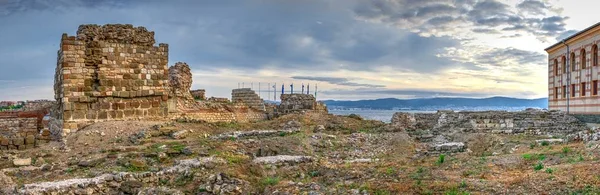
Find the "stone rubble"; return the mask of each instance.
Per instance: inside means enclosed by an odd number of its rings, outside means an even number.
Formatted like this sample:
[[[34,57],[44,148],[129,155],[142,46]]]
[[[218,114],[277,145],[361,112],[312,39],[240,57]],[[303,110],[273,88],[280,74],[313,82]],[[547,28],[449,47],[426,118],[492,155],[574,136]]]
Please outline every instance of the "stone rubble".
[[[171,135],[172,138],[175,139],[183,139],[187,137],[187,136],[190,132],[187,130],[182,130],[174,132]]]
[[[222,139],[220,140],[229,139],[236,139],[250,137],[262,137],[275,136],[285,134],[291,134],[296,133],[300,131],[299,129],[293,129],[289,130],[262,130],[242,131],[238,131],[220,134],[215,136],[211,136],[212,139]]]
[[[113,174],[105,174],[91,178],[79,178],[57,181],[28,184],[26,184],[18,190],[19,194],[31,195],[54,194],[74,194],[82,190],[90,192],[86,194],[99,194],[114,193],[114,186],[118,186],[118,190],[131,190],[132,187],[138,188],[140,183],[149,183],[158,182],[159,178],[166,177],[174,174],[187,173],[192,168],[198,168],[212,163],[217,164],[226,163],[223,159],[212,157],[202,157],[204,158],[190,159],[177,161],[174,166],[158,172],[148,172],[132,173],[124,172]],[[122,185],[124,184],[132,184],[130,185]]]
[[[461,142],[447,142],[449,143],[434,144],[430,145],[429,150],[428,152],[432,154],[445,153],[451,153],[464,152],[466,148],[465,144]]]
[[[303,163],[308,163],[313,161],[313,158],[309,156],[301,156],[281,155],[277,155],[279,156],[275,156],[259,157],[254,159],[252,163],[263,164],[287,164],[291,165]]]
[[[17,158],[18,159],[13,159],[13,165],[18,166],[28,166],[32,164],[32,159],[30,158],[25,158],[21,159]]]
[[[547,144],[551,145],[556,144],[560,144],[566,142],[562,139],[542,139],[540,140],[536,140],[536,143],[539,145]]]

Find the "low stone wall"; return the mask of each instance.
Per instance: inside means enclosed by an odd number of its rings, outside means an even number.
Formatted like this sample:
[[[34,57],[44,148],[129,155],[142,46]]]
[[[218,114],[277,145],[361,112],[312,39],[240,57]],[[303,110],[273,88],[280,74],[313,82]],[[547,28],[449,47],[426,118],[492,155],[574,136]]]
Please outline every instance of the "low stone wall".
[[[586,125],[574,117],[559,111],[550,111],[529,109],[529,110],[518,112],[495,111],[473,112],[438,111],[437,113],[405,113],[401,112],[394,114],[390,127],[396,130],[406,130],[410,131],[421,130],[427,130],[435,132],[444,132],[457,131],[473,133],[518,133],[541,134],[550,134],[554,133],[561,134],[567,134],[585,130],[587,129]]]
[[[36,143],[36,139],[39,133],[38,130],[38,122],[37,118],[29,118],[7,117],[0,117],[0,150],[15,149],[20,149],[33,148]]]
[[[318,112],[322,112],[327,113],[328,111],[326,105],[321,102],[317,102],[314,96],[310,94],[281,94],[280,98],[281,102],[277,109],[277,113],[281,114],[285,114],[299,112],[313,111]]]
[[[232,112],[228,112],[205,110],[200,110],[196,112],[190,113],[186,113],[179,115],[174,118],[178,119],[184,119],[199,120],[211,123],[218,122],[250,122],[264,120],[268,117],[265,113],[253,111],[249,109],[249,110],[245,111],[239,110]]]

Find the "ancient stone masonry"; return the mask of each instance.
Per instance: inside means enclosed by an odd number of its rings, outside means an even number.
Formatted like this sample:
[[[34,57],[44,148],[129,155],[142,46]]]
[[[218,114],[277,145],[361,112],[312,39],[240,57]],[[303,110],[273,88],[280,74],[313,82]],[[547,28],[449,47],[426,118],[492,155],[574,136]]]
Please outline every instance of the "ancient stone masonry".
[[[314,96],[309,94],[281,94],[280,98],[281,102],[276,111],[280,114],[285,114],[297,112],[303,112],[310,111],[328,113],[326,105],[321,102],[317,102]]]
[[[265,107],[264,100],[250,88],[241,88],[239,89],[233,89],[232,92],[232,102],[237,103],[241,102],[247,105],[251,108],[262,111],[265,111]]]
[[[192,77],[191,70],[187,64],[183,62],[177,62],[174,66],[169,67],[169,85],[171,90],[169,95],[176,105],[177,109],[198,109],[198,105],[191,94],[190,90],[192,83]]]
[[[396,131],[405,131],[417,140],[426,145],[425,154],[452,153],[466,151],[467,146],[464,142],[469,140],[470,135],[487,134],[508,134],[521,133],[535,135],[568,136],[577,132],[581,132],[587,129],[586,125],[575,118],[560,111],[552,111],[530,109],[520,112],[493,111],[475,112],[465,112],[439,111],[436,113],[405,113],[401,112],[395,113],[389,126],[389,130]]]
[[[194,99],[197,100],[206,100],[205,94],[205,90],[203,89],[198,89],[196,90],[191,90],[190,92]]]
[[[53,117],[64,123],[55,125],[66,133],[78,129],[91,122],[107,120],[154,117],[165,117],[167,113],[167,102],[169,90],[168,83],[168,44],[161,44],[154,46],[154,32],[147,30],[143,27],[133,27],[132,25],[108,24],[103,26],[95,25],[80,25],[76,36],[70,36],[63,34],[59,51],[55,77],[55,97],[59,105],[57,114]]]
[[[0,150],[33,148],[36,143],[36,139],[41,139],[48,140],[48,134],[43,135],[43,136],[39,134],[39,130],[41,129],[40,114],[35,112],[0,112]]]
[[[400,112],[393,115],[391,127],[397,130],[404,130],[411,131],[422,130],[431,131],[435,133],[440,133],[456,131],[472,133],[517,133],[540,134],[560,134],[564,135],[584,130],[587,128],[585,124],[579,121],[575,118],[560,111],[550,111],[529,109],[529,110],[518,112],[495,111],[475,112],[463,112],[439,111],[436,113],[406,113]]]

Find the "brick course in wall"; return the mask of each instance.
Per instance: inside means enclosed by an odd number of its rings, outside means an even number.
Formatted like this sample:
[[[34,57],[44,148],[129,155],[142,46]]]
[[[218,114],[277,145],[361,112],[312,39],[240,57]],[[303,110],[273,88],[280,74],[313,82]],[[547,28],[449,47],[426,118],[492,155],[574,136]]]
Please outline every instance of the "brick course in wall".
[[[251,108],[262,111],[265,111],[265,107],[264,100],[261,98],[259,96],[256,92],[249,88],[242,88],[238,89],[233,89],[232,92],[232,102],[237,103],[243,103],[247,105]]]
[[[63,34],[59,50],[55,78],[55,97],[59,105],[56,118],[63,121],[62,127],[63,133],[78,129],[91,122],[99,121],[138,118],[163,117],[167,116],[168,84],[168,45],[162,43],[155,47],[154,32],[147,30],[143,27],[133,27],[132,25],[108,24],[103,26],[95,25],[80,25],[76,36],[70,36]]]
[[[242,103],[238,103],[231,105],[226,105],[222,104],[218,106],[221,109],[201,109],[188,112],[177,115],[173,118],[182,118],[189,119],[200,120],[211,123],[216,122],[250,122],[264,120],[267,118],[267,114],[265,112],[250,108],[246,105]]]

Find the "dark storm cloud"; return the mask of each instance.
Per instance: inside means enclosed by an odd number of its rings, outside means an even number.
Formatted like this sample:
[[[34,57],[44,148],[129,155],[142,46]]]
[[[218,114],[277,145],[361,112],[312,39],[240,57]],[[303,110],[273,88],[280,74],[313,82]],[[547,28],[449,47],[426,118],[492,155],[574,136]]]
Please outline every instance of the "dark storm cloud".
[[[336,70],[340,69],[372,71],[381,66],[390,66],[399,70],[410,70],[422,72],[440,71],[453,65],[451,61],[435,56],[446,47],[460,47],[459,42],[448,37],[422,37],[414,33],[380,25],[358,21],[345,9],[340,8],[338,4],[315,0],[303,2],[285,1],[185,1],[181,0],[171,1],[115,1],[53,1],[41,0],[31,1],[22,0],[9,2],[7,14],[0,16],[0,26],[6,26],[10,28],[0,28],[0,61],[5,71],[0,71],[0,78],[12,79],[45,78],[51,84],[60,37],[64,31],[73,36],[79,24],[129,23],[155,31],[157,43],[170,43],[170,61],[184,61],[198,69],[216,69],[227,68],[256,71],[266,67],[287,71],[292,70]],[[423,9],[420,14],[430,15],[433,10]],[[28,72],[23,75],[13,74],[16,72]]]
[[[374,20],[394,24],[401,28],[415,28],[427,33],[440,33],[440,29],[447,31],[457,30],[456,27],[465,26],[475,26],[478,30],[472,31],[478,33],[487,33],[494,29],[506,31],[520,31],[532,34],[536,36],[541,40],[546,40],[555,37],[565,31],[565,21],[569,18],[556,15],[546,16],[545,13],[553,14],[551,5],[535,0],[527,0],[514,7],[503,2],[494,0],[466,1],[455,1],[441,0],[421,1],[417,2],[409,0],[381,0],[377,1],[366,1],[356,6],[354,13],[360,18]],[[490,29],[490,31],[482,30],[484,29]],[[420,9],[423,13],[419,14]]]
[[[332,84],[345,86],[358,87],[381,88],[386,86],[384,85],[380,85],[366,84],[351,82],[348,78],[330,77],[322,77],[302,76],[293,76],[292,79],[305,80],[317,81],[326,82]]]

